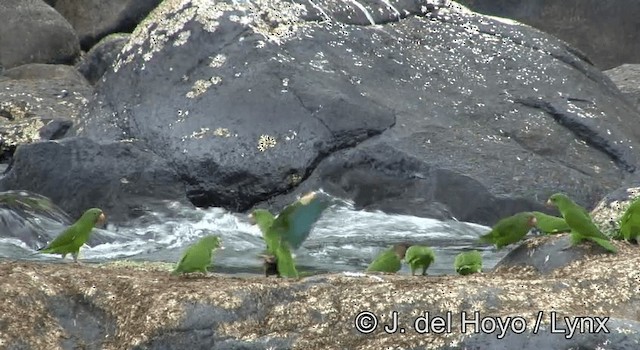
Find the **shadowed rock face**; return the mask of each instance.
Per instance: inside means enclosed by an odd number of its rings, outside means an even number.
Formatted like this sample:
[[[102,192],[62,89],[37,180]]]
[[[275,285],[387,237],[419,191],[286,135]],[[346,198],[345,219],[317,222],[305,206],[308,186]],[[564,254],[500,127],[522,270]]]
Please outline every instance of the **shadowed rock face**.
[[[535,27],[558,37],[585,52],[594,63],[603,70],[618,66],[625,63],[640,63],[640,48],[637,44],[640,38],[637,28],[638,24],[637,14],[640,9],[640,4],[636,2],[623,0],[608,0],[605,5],[597,0],[544,0],[540,1],[534,0],[527,1],[511,0],[458,0],[458,2],[466,4],[476,11],[487,14],[514,19]]]
[[[109,1],[93,0],[85,0],[81,1],[69,0],[56,0],[52,6],[68,20],[78,34],[81,47],[85,50],[88,50],[101,39],[110,33],[119,32],[131,32],[141,20],[154,8],[162,1],[160,0],[113,0]]]
[[[640,337],[637,281],[640,277],[636,267],[640,262],[639,247],[621,246],[619,254],[589,255],[543,276],[529,270],[514,267],[500,271],[463,276],[442,276],[416,277],[393,275],[320,275],[294,280],[253,277],[234,277],[217,274],[204,278],[182,278],[170,276],[167,266],[149,264],[141,266],[116,264],[110,265],[43,264],[16,262],[0,262],[0,286],[4,296],[0,301],[0,345],[33,349],[50,349],[82,346],[88,349],[182,349],[186,347],[222,349],[378,349],[391,346],[406,349],[514,349],[557,349],[576,348],[637,349]],[[527,331],[519,336],[508,331],[505,339],[497,339],[497,333],[487,334],[460,333],[462,311],[467,312],[467,320],[477,310],[481,316],[503,317],[520,316],[528,325]],[[563,334],[551,334],[551,311],[557,312],[558,326],[565,328],[563,316],[612,317],[605,323],[611,333],[577,334],[567,340]],[[412,325],[426,310],[433,316],[444,316],[451,311],[451,333],[418,333]],[[361,334],[355,328],[355,317],[362,311],[370,311],[379,318],[378,328],[371,334]],[[384,333],[383,327],[390,324],[392,311],[398,312],[398,323],[406,331],[401,335]],[[536,335],[532,333],[538,311],[543,311],[540,330]]]
[[[638,112],[623,100],[611,81],[562,42],[530,27],[478,15],[450,2],[403,0],[384,5],[376,1],[346,2],[333,0],[308,2],[260,1],[240,4],[170,0],[162,3],[134,32],[112,69],[105,73],[87,115],[72,131],[97,141],[99,150],[118,140],[134,140],[135,146],[163,160],[173,177],[158,177],[151,188],[183,186],[185,196],[196,206],[220,206],[239,212],[259,204],[280,207],[297,194],[320,187],[355,200],[356,207],[492,224],[501,217],[523,210],[539,209],[549,195],[562,190],[583,205],[594,202],[636,170],[640,128]],[[25,173],[47,174],[55,170],[37,157],[41,146],[25,146],[0,189],[36,189],[72,213],[84,209],[64,199],[69,190],[66,180],[53,184]],[[90,181],[72,190],[85,193],[99,185]],[[126,198],[129,190],[123,187],[117,195]],[[173,199],[158,190],[152,196]],[[93,162],[83,157],[75,159],[80,164]],[[134,156],[119,162],[137,162]]]

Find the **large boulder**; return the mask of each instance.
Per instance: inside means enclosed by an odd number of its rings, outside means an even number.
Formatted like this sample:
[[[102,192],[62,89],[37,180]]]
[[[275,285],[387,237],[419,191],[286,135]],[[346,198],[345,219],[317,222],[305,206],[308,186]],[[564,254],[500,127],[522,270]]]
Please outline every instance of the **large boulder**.
[[[578,261],[547,276],[541,276],[525,269],[460,276],[418,276],[343,274],[319,275],[296,280],[214,274],[204,278],[182,278],[170,276],[166,266],[117,264],[99,266],[70,264],[42,264],[22,262],[0,262],[0,289],[3,293],[0,303],[0,344],[10,349],[86,348],[93,349],[379,349],[387,348],[412,349],[599,349],[636,350],[640,336],[640,293],[638,287],[640,256],[635,248],[616,255]],[[450,330],[437,332],[433,327],[426,333],[424,320],[416,322],[427,311],[430,318],[443,317]],[[462,332],[461,321],[463,317],[467,320],[487,318],[480,330],[471,325]],[[505,323],[511,317],[506,333],[492,327],[491,318]],[[565,322],[576,321],[585,326],[571,335]],[[394,311],[398,321],[398,332],[385,332],[384,327],[392,327]],[[375,318],[379,322],[375,328],[370,328]]]
[[[18,145],[43,140],[57,139],[62,138],[93,96],[93,89],[83,76],[73,66],[42,64],[26,64],[6,70],[0,81],[0,161],[8,161]]]
[[[604,72],[616,85],[621,91],[638,110],[640,110],[640,64],[625,64],[618,67],[608,70]]]
[[[125,139],[163,159],[185,189],[186,197],[197,206],[220,206],[241,212],[268,199],[277,205],[279,200],[319,186],[355,199],[356,206],[426,216],[447,216],[489,224],[514,211],[537,208],[555,191],[567,192],[581,204],[594,203],[637,169],[640,132],[639,113],[627,103],[610,80],[563,42],[530,27],[476,14],[454,3],[438,6],[439,1],[404,0],[387,7],[373,1],[358,2],[364,6],[334,0],[307,2],[260,1],[248,3],[164,1],[134,32],[119,59],[96,86],[97,96],[83,120],[73,131],[103,144]],[[72,181],[46,186],[43,178],[22,175],[15,166],[0,187],[62,192]],[[43,169],[38,155],[20,161],[30,169]]]
[[[66,138],[59,141],[38,142],[17,147],[14,160],[2,181],[4,183],[20,183],[25,181],[16,177],[27,177],[44,180],[31,182],[30,191],[37,193],[45,193],[57,205],[66,210],[71,217],[78,218],[87,208],[100,207],[107,213],[111,222],[122,222],[154,208],[156,202],[151,199],[173,198],[182,199],[183,187],[172,170],[166,159],[138,145],[136,141],[119,141],[101,144],[85,138]],[[36,167],[29,159],[39,159],[39,163]]]
[[[563,234],[545,235],[528,239],[511,251],[495,265],[494,271],[505,271],[516,267],[533,269],[535,272],[546,275],[552,274],[559,269],[564,268],[579,260],[603,258],[607,255],[611,254],[602,247],[593,242],[585,241],[573,247],[569,233]],[[630,246],[627,242],[614,241],[610,242],[619,250],[623,250],[627,253],[633,254],[638,251],[636,246]]]
[[[9,68],[29,63],[43,63],[58,64],[70,63],[79,55],[80,49],[78,38],[70,24],[58,13],[42,0],[2,0],[0,4],[0,52],[0,65]]]
[[[92,84],[94,84],[99,81],[106,71],[112,67],[120,53],[128,41],[130,34],[126,33],[117,33],[106,36],[95,45],[91,49],[87,54],[83,56],[81,60],[76,66],[79,72]]]
[[[53,5],[58,12],[68,20],[78,34],[82,49],[88,50],[101,39],[109,34],[117,32],[131,32],[143,18],[161,2],[161,0],[112,0],[108,1],[98,0],[56,0]]]
[[[514,19],[532,26],[556,36],[581,50],[599,67],[604,70],[626,63],[640,63],[640,48],[637,44],[640,40],[640,34],[637,29],[640,24],[640,2],[623,0],[608,0],[605,5],[601,0],[530,0],[526,1],[514,0],[456,0],[467,5],[474,10],[486,14]]]

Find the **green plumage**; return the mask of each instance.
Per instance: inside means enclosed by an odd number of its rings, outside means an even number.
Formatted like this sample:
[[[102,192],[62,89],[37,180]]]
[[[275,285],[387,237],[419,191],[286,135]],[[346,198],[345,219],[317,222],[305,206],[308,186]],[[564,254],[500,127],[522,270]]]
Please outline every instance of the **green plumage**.
[[[509,217],[503,218],[495,224],[490,232],[484,235],[479,238],[480,242],[485,243],[495,244],[498,250],[507,245],[518,242],[523,239],[533,226],[534,228],[536,224],[536,218],[534,214],[530,212],[521,212]]]
[[[633,201],[627,209],[623,215],[620,222],[620,233],[625,240],[630,241],[638,242],[637,238],[640,234],[640,198]]]
[[[217,236],[210,235],[201,238],[194,244],[188,247],[172,273],[173,275],[196,272],[201,272],[205,274],[207,273],[207,268],[211,263],[213,252],[213,250],[220,247],[220,238]]]
[[[467,275],[482,272],[482,255],[476,250],[472,250],[474,251],[462,252],[455,257],[454,266],[457,273],[461,275]]]
[[[536,226],[542,233],[547,234],[554,234],[566,232],[570,232],[572,230],[563,218],[549,215],[538,211],[533,212],[536,218]]]
[[[299,277],[291,251],[299,248],[309,235],[313,227],[324,211],[330,204],[326,196],[322,196],[315,192],[311,192],[289,205],[276,217],[266,210],[257,209],[250,216],[260,228],[267,247],[267,256],[265,256],[265,273],[267,277],[273,270],[274,263],[278,276],[295,278]]]
[[[95,225],[100,222],[104,222],[106,218],[102,210],[98,208],[90,208],[78,220],[59,235],[45,247],[39,250],[40,253],[57,254],[61,254],[63,259],[65,258],[67,254],[71,254],[75,263],[77,260],[80,247],[86,243]]]
[[[380,253],[371,263],[366,270],[368,272],[379,272],[394,273],[398,272],[401,268],[401,261],[405,258],[405,254],[409,246],[405,244],[397,244]]]
[[[589,240],[598,244],[607,250],[615,253],[617,250],[610,242],[608,237],[601,232],[593,222],[588,212],[582,207],[573,202],[570,198],[565,195],[560,193],[556,193],[549,198],[547,204],[554,205],[558,208],[566,222],[571,229],[571,239],[572,245],[578,244],[585,240]]]
[[[406,251],[405,256],[405,261],[410,267],[412,276],[415,275],[415,270],[421,267],[422,271],[422,275],[426,275],[426,271],[433,261],[434,263],[435,257],[434,251],[430,248],[426,246],[413,245],[409,247]]]

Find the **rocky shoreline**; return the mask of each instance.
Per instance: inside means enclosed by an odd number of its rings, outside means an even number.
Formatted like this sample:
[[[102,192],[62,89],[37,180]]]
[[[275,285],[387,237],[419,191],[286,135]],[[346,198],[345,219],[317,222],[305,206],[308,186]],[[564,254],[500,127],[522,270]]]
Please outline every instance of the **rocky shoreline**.
[[[338,197],[352,200],[357,208],[491,225],[504,216],[527,210],[549,211],[542,205],[552,192],[565,192],[585,207],[602,199],[591,215],[605,233],[616,229],[621,212],[637,194],[640,139],[640,75],[637,64],[636,38],[626,32],[638,24],[634,5],[612,0],[605,10],[591,2],[568,5],[564,0],[527,3],[526,8],[489,1],[466,1],[473,10],[522,20],[538,29],[503,18],[482,15],[451,1],[429,0],[361,1],[321,0],[312,1],[66,0],[3,0],[0,11],[0,191],[32,191],[55,203],[54,215],[76,217],[88,207],[102,207],[115,224],[154,210],[153,202],[166,199],[200,207],[218,206],[237,213],[264,206],[277,210],[300,194],[321,188]],[[640,348],[640,247],[616,240],[617,254],[607,254],[585,245],[564,251],[567,235],[532,238],[513,250],[494,270],[470,276],[426,276],[330,274],[291,280],[215,273],[205,278],[170,277],[165,264],[60,264],[0,260],[0,349],[337,349],[591,349],[634,350]],[[485,332],[461,331],[461,317],[473,318],[477,311]],[[26,242],[31,238],[27,229],[10,233]],[[373,332],[366,334],[375,316],[379,324]]]
[[[14,261],[0,262],[0,289],[4,292],[0,310],[3,331],[0,335],[0,344],[9,349],[65,349],[81,347],[88,349],[175,349],[191,347],[199,349],[377,349],[388,347],[407,349],[552,349],[578,347],[624,350],[637,348],[640,338],[639,307],[640,257],[637,246],[617,241],[619,254],[587,254],[580,259],[543,274],[531,266],[501,266],[494,271],[468,276],[408,276],[380,274],[335,274],[306,277],[297,280],[215,274],[204,277],[178,277],[169,275],[169,266],[158,264],[131,264],[79,265],[71,263],[49,264]],[[523,243],[531,251],[558,237],[546,235]],[[468,327],[472,325],[477,310],[482,332],[474,333],[471,328],[461,331],[462,314]],[[585,325],[569,337],[575,318]],[[376,329],[371,331],[372,314],[379,321]],[[429,320],[415,321],[429,311]],[[396,321],[399,329],[392,333]]]

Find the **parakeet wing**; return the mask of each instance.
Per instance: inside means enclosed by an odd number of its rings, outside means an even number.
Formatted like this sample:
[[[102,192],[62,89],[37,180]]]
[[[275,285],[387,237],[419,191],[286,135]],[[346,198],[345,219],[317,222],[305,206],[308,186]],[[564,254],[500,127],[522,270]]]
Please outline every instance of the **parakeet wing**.
[[[252,214],[253,218],[263,234],[263,236],[272,225],[274,221],[275,217],[268,210],[262,209],[256,209]]]
[[[482,268],[482,257],[479,252],[474,250],[475,251],[463,252],[457,255],[454,262],[454,267],[457,272],[462,275],[467,275],[472,273],[481,272]]]
[[[388,249],[379,254],[369,266],[366,271],[387,272],[394,273],[400,270],[401,266],[401,262],[393,249]]]
[[[502,219],[495,224],[490,232],[484,235],[479,238],[480,242],[496,244],[497,248],[499,249],[504,246],[517,242],[524,238],[531,228],[529,223],[533,214],[529,212],[521,212],[509,217]]]
[[[640,232],[640,200],[635,200],[627,209],[623,215],[621,219],[620,226],[620,232],[624,238],[628,240],[636,238]]]
[[[551,234],[558,233],[567,232],[571,231],[571,229],[564,219],[559,217],[548,215],[544,213],[535,211],[531,213],[533,213],[536,218],[537,223],[536,226],[539,230],[546,234]]]
[[[567,224],[571,227],[572,231],[576,232],[582,236],[587,237],[599,238],[605,240],[609,240],[609,238],[602,233],[592,221],[590,216],[580,207],[577,205],[568,205],[567,208],[560,208]]]
[[[312,192],[286,207],[275,219],[271,227],[278,232],[282,234],[283,239],[288,243],[291,249],[298,249],[304,241],[309,235],[314,225],[321,216],[323,212],[331,203],[325,195]]]
[[[63,247],[71,245],[74,241],[78,235],[79,228],[75,224],[70,226],[66,229],[52,241],[44,248],[39,251],[44,253],[53,251],[57,251]]]
[[[405,254],[405,261],[409,264],[429,264],[435,259],[435,255],[432,249],[428,247],[424,246],[417,246],[415,245],[408,248]]]
[[[196,243],[187,249],[183,256],[179,262],[176,271],[187,272],[201,271],[210,265],[211,261],[212,251],[207,247],[205,245]]]

